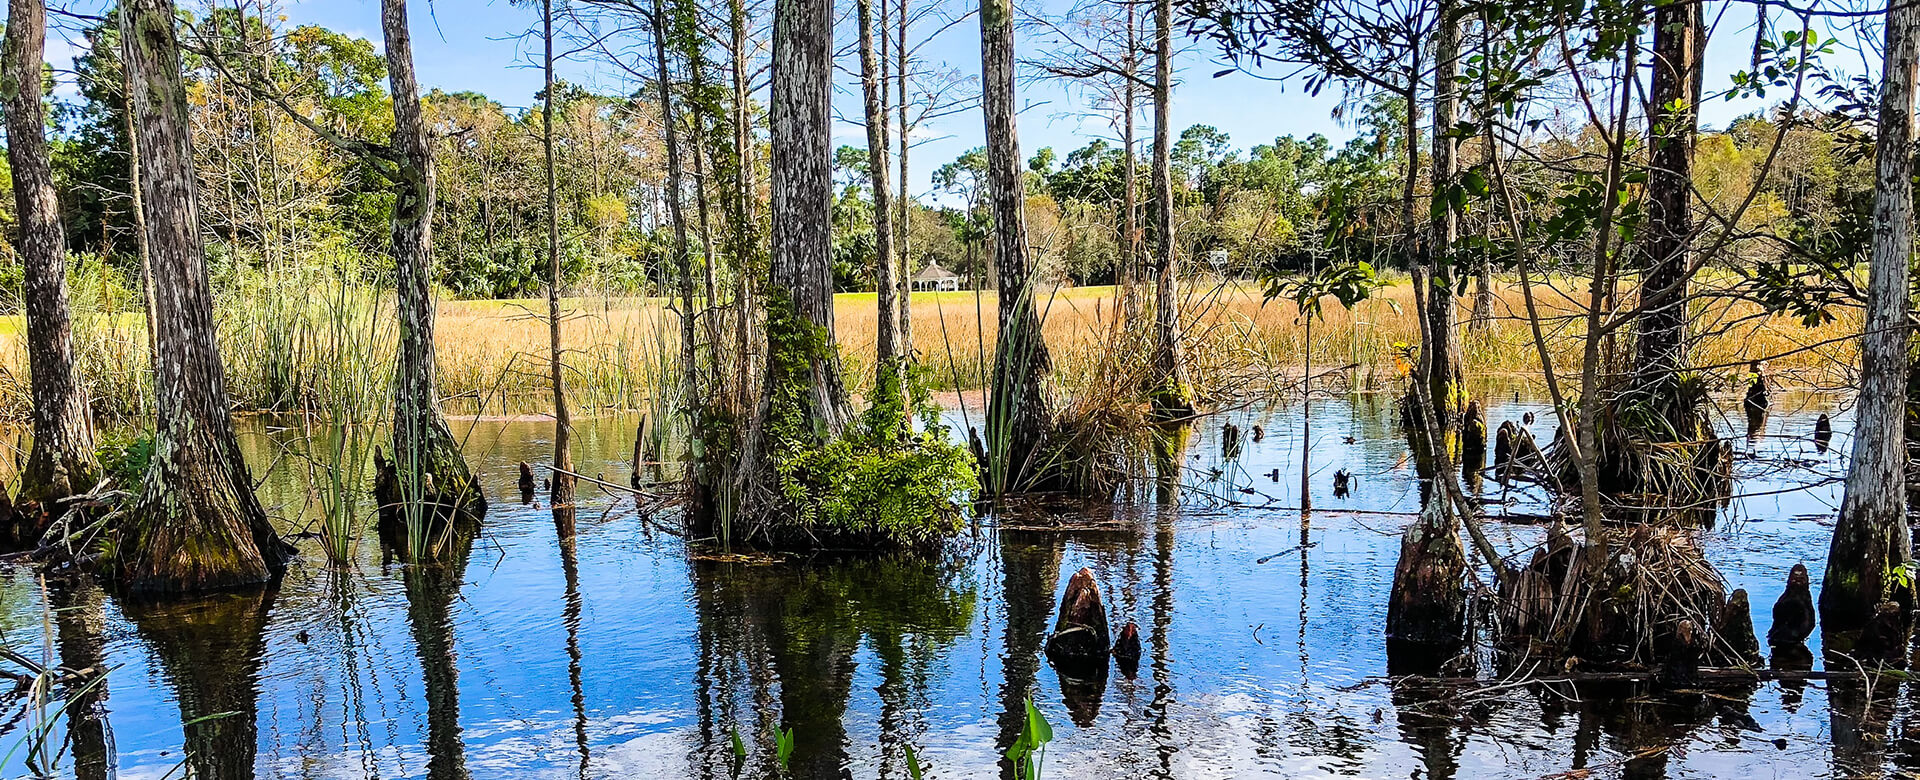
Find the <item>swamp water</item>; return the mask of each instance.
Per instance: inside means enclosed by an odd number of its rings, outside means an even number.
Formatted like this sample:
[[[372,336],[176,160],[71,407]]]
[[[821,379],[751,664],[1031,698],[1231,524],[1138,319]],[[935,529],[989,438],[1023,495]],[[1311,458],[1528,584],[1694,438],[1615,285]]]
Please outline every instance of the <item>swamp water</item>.
[[[1101,530],[1044,533],[982,527],[938,561],[881,558],[782,564],[690,559],[682,542],[633,512],[630,501],[583,483],[574,543],[558,542],[551,511],[515,504],[516,462],[546,460],[549,422],[457,422],[493,506],[462,567],[409,567],[383,562],[370,527],[352,568],[331,569],[311,539],[278,590],[140,608],[87,589],[44,591],[28,569],[0,573],[0,640],[27,657],[113,670],[75,709],[13,720],[0,735],[0,777],[33,775],[26,753],[35,722],[52,723],[51,747],[75,735],[51,774],[84,778],[574,778],[729,778],[737,733],[747,751],[740,777],[772,777],[778,730],[791,728],[793,777],[907,778],[906,745],[936,779],[1006,777],[999,754],[1021,734],[1029,697],[1053,725],[1046,778],[1478,778],[1597,777],[1847,777],[1920,764],[1920,743],[1891,737],[1920,716],[1904,690],[1880,690],[1869,734],[1859,729],[1865,696],[1827,683],[1769,684],[1678,701],[1512,685],[1454,707],[1431,706],[1386,684],[1382,625],[1401,530],[1417,508],[1417,484],[1385,395],[1316,401],[1310,433],[1314,513],[1303,519],[1297,508],[1302,426],[1297,405],[1226,417],[1248,431],[1262,424],[1266,436],[1223,461],[1219,417],[1192,437],[1181,507],[1124,509]],[[1708,555],[1732,586],[1749,589],[1760,635],[1794,562],[1822,572],[1850,417],[1824,399],[1780,396],[1762,439],[1739,442],[1739,497],[1703,535]],[[1116,627],[1137,621],[1145,647],[1137,678],[1114,672],[1101,684],[1063,680],[1040,656],[1060,588],[1083,565],[1094,570]],[[305,468],[277,454],[293,434],[256,420],[243,423],[249,460],[267,472],[262,494],[285,515],[305,501]],[[580,470],[625,481],[634,418],[584,420],[576,437]],[[1545,406],[1511,397],[1491,404],[1488,428],[1532,410],[1543,443],[1554,427]],[[1495,544],[1518,551],[1543,536],[1540,526],[1490,522]],[[1821,455],[1810,441],[1815,415],[1838,417],[1834,449]],[[1510,512],[1540,512],[1539,495],[1516,490]],[[1336,498],[1331,477],[1338,469],[1356,474],[1351,495]]]

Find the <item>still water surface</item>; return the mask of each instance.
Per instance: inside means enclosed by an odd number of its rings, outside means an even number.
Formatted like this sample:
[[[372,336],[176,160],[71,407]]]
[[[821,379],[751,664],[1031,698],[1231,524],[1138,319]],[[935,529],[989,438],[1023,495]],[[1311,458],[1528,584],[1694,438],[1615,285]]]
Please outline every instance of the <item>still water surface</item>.
[[[1218,419],[1194,436],[1180,508],[1122,510],[1107,530],[1044,534],[982,527],[938,561],[889,558],[769,564],[690,560],[684,545],[616,497],[586,486],[573,544],[560,543],[550,511],[511,503],[517,462],[546,459],[551,425],[541,422],[473,422],[467,449],[495,504],[462,567],[407,567],[384,562],[370,537],[355,567],[335,570],[311,547],[276,591],[140,608],[85,589],[43,591],[27,570],[0,574],[0,625],[6,645],[71,665],[113,667],[89,717],[52,717],[79,747],[59,760],[58,776],[261,778],[728,778],[736,732],[749,751],[741,777],[771,777],[776,731],[792,728],[796,778],[907,778],[903,747],[911,745],[934,778],[1003,777],[999,754],[1019,734],[1029,696],[1056,728],[1044,770],[1052,778],[1538,778],[1590,767],[1594,777],[1845,777],[1920,764],[1920,744],[1855,730],[1850,696],[1836,715],[1825,683],[1770,685],[1677,703],[1519,688],[1440,716],[1384,683],[1382,623],[1401,530],[1418,507],[1414,475],[1384,396],[1317,401],[1309,434],[1314,512],[1304,519],[1297,508],[1303,426],[1296,406],[1230,417],[1267,433],[1233,461],[1222,460]],[[1762,438],[1740,442],[1741,496],[1703,536],[1711,559],[1734,587],[1748,588],[1762,637],[1789,567],[1800,561],[1821,572],[1850,418],[1823,398],[1783,397]],[[1066,686],[1039,653],[1065,578],[1083,565],[1095,571],[1116,625],[1138,622],[1146,651],[1137,677]],[[267,502],[289,515],[304,500],[302,472],[274,454],[295,435],[256,420],[245,426],[248,456],[266,475]],[[625,475],[634,419],[608,416],[581,423],[578,461],[586,474]],[[1539,439],[1552,438],[1547,408],[1513,398],[1492,404],[1489,427],[1533,410]],[[1495,543],[1518,551],[1541,537],[1538,525],[1492,523]],[[1809,436],[1821,411],[1836,416],[1835,451],[1817,453]],[[1914,707],[1899,696],[1879,717],[1901,735]],[[1337,499],[1330,478],[1339,469],[1357,475],[1354,493]],[[30,774],[20,747],[0,767],[5,777]],[[1538,497],[1519,491],[1510,512],[1539,512]],[[10,750],[30,724],[0,736]]]

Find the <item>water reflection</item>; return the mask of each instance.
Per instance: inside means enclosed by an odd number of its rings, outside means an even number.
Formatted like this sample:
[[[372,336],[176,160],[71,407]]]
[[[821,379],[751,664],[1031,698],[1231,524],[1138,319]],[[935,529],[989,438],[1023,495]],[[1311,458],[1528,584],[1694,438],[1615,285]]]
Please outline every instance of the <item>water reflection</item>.
[[[184,739],[185,767],[190,776],[204,780],[250,780],[254,775],[258,738],[258,685],[265,647],[265,629],[278,589],[269,587],[186,598],[121,601],[121,609],[157,659],[178,704]]]
[[[792,730],[791,775],[798,778],[839,778],[851,761],[847,710],[862,648],[871,648],[881,682],[878,692],[884,707],[925,709],[933,665],[972,620],[975,593],[958,582],[951,563],[907,558],[884,558],[795,566],[772,566],[723,561],[695,561],[691,571],[702,614],[698,629],[700,733],[692,758],[696,777],[730,777],[734,734],[751,746],[743,777],[771,776],[778,733]],[[922,731],[905,717],[881,722],[883,753],[893,765]]]
[[[1580,695],[1511,688],[1443,705],[1376,682],[1386,664],[1379,637],[1398,536],[1418,507],[1413,465],[1378,396],[1316,400],[1312,431],[1288,408],[1234,414],[1242,435],[1234,462],[1219,461],[1225,419],[1173,435],[1136,493],[1142,504],[1092,521],[1100,530],[1040,534],[984,525],[940,561],[695,559],[620,499],[591,492],[579,516],[503,501],[452,563],[432,568],[382,564],[371,527],[354,566],[326,568],[314,548],[278,592],[240,618],[183,610],[129,622],[115,600],[49,590],[62,663],[125,667],[111,676],[114,728],[83,734],[92,721],[66,715],[76,735],[109,761],[69,761],[86,778],[184,772],[182,743],[194,745],[200,777],[734,777],[733,734],[748,748],[739,777],[774,777],[776,734],[790,727],[796,742],[795,777],[905,780],[910,745],[934,778],[993,777],[1032,700],[1055,726],[1048,777],[1191,778],[1208,776],[1538,778],[1582,767],[1597,777],[1820,776],[1920,762],[1903,738],[1916,705],[1896,698],[1890,720],[1841,715],[1836,732],[1878,735],[1830,747],[1827,683],[1768,683],[1753,698],[1709,696],[1681,704],[1650,692]],[[1787,484],[1841,467],[1835,457],[1813,458],[1815,414],[1835,407],[1776,402],[1774,426],[1798,437],[1767,436],[1741,454],[1747,494],[1701,542],[1731,587],[1746,587],[1757,606],[1782,594],[1793,561],[1818,569],[1838,484],[1795,493]],[[1135,676],[1082,685],[1043,668],[1041,651],[1065,576],[1086,567],[1102,585],[1113,627],[1136,623],[1142,653]],[[515,496],[520,464],[546,462],[551,425],[486,420],[455,423],[471,459],[494,495]],[[636,417],[585,418],[577,424],[582,473],[626,473]],[[37,648],[44,623],[37,583],[0,575],[0,626],[11,643]],[[276,468],[285,435],[256,428],[245,439],[270,503],[291,514],[304,500],[304,481]],[[1543,511],[1537,490],[1489,485],[1489,512]],[[1487,530],[1504,549],[1525,550],[1544,538],[1545,528],[1491,521]],[[200,725],[243,727],[225,766],[209,759]],[[1304,445],[1312,446],[1311,518],[1289,507]],[[1774,647],[1772,665],[1816,667],[1821,642]],[[1492,404],[1488,420],[1522,420],[1542,404]],[[239,714],[195,726],[189,740],[180,724],[216,709]],[[1739,397],[1727,398],[1727,434],[1738,437]],[[1351,493],[1335,497],[1334,473],[1349,473]],[[0,766],[0,777],[25,774],[18,762]],[[1770,615],[1755,614],[1756,629],[1771,628]]]
[[[462,780],[471,777],[467,764],[460,720],[459,664],[455,654],[452,605],[458,599],[477,531],[465,524],[456,524],[439,559],[429,562],[407,564],[401,567],[409,625],[419,659],[427,708],[427,776],[435,780]]]
[[[108,669],[104,645],[105,620],[103,613],[104,592],[86,580],[55,579],[47,581],[47,592],[54,619],[60,665],[69,670],[106,674]],[[71,698],[66,705],[66,726],[72,770],[77,780],[105,780],[113,775],[113,742],[107,719],[107,680],[99,677],[97,682],[83,683],[69,694]]]

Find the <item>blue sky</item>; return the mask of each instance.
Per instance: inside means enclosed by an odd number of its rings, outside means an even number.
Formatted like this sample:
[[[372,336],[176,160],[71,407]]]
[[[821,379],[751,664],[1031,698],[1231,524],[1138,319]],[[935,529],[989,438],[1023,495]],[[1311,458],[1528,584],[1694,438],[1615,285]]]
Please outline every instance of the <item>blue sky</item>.
[[[536,9],[499,0],[412,0],[410,12],[422,88],[479,91],[510,107],[530,106],[542,81],[535,63],[538,52],[517,37],[536,22]],[[1353,134],[1331,118],[1337,95],[1309,96],[1301,85],[1237,74],[1212,78],[1222,67],[1210,42],[1192,42],[1176,61],[1182,81],[1174,93],[1174,126],[1208,123],[1228,132],[1237,147],[1245,148],[1284,135],[1326,134],[1339,142]],[[1023,85],[1020,130],[1023,155],[1048,145],[1063,154],[1108,131],[1104,123],[1081,119],[1082,101],[1059,85]],[[1745,66],[1751,42],[1752,7],[1741,3],[1722,11],[1717,3],[1708,14],[1715,31],[1709,42],[1708,92],[1726,84],[1727,74]],[[982,143],[982,132],[978,112],[965,112],[937,122],[914,151],[914,191],[927,193],[931,169]],[[282,8],[289,24],[316,24],[378,42],[379,0],[292,0]],[[978,26],[970,20],[948,29],[926,54],[971,74],[978,71]],[[625,73],[581,60],[563,64],[563,77],[605,90],[624,91],[632,86]],[[1713,102],[1704,107],[1704,120],[1710,127],[1762,107],[1757,101]],[[856,85],[842,72],[835,106],[842,116],[859,116],[860,108]],[[865,144],[860,127],[840,122],[835,131],[836,143]],[[842,22],[835,31],[841,42],[850,41],[854,25]],[[56,40],[49,59],[63,60]],[[1842,61],[1858,71],[1857,56]],[[1064,0],[1042,0],[1051,8]],[[856,66],[850,56],[842,69]],[[1025,43],[1039,45],[1031,35]]]

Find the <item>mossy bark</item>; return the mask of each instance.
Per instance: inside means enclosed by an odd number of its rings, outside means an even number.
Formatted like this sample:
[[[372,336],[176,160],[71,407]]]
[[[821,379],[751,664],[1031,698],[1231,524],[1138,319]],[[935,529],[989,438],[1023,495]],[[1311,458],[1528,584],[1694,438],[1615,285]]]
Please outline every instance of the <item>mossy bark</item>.
[[[1015,76],[1014,13],[1010,0],[981,0],[979,8],[982,68],[982,109],[987,150],[987,177],[996,254],[998,301],[998,329],[987,414],[987,435],[993,463],[989,480],[997,493],[1018,492],[1030,486],[1040,465],[1038,454],[1051,431],[1053,407],[1045,381],[1051,369],[1051,357],[1041,332],[1041,321],[1035,300],[1039,282],[1030,266],[1024,214],[1024,173],[1017,136]]]
[[[134,591],[191,591],[260,583],[279,576],[289,555],[256,497],[232,427],[198,218],[186,95],[175,32],[175,9],[172,0],[131,0],[120,7],[141,159],[144,217],[151,262],[150,296],[157,416],[152,457],[144,485],[114,543],[114,561],[120,583]]]
[[[1182,330],[1180,321],[1179,264],[1176,242],[1171,164],[1172,132],[1171,126],[1172,36],[1171,0],[1155,0],[1155,78],[1153,92],[1155,122],[1152,171],[1156,245],[1154,256],[1155,281],[1154,342],[1151,400],[1154,413],[1162,419],[1186,417],[1193,413],[1193,400],[1182,348]]]
[[[1913,249],[1913,212],[1911,170],[1912,123],[1920,57],[1920,6],[1905,5],[1892,8],[1886,20],[1874,211],[1866,313],[1861,342],[1861,374],[1851,461],[1819,598],[1822,627],[1828,634],[1848,634],[1866,627],[1878,603],[1890,599],[1911,606],[1914,602],[1912,578],[1903,572],[1912,556],[1905,487],[1905,390],[1910,318],[1909,264]]]
[[[832,12],[825,0],[780,0],[775,8],[771,119],[773,137],[770,259],[765,358],[761,396],[742,451],[737,480],[746,519],[765,518],[784,506],[775,465],[783,449],[825,441],[843,432],[849,419],[838,359],[833,343],[833,308],[830,261],[831,183],[829,167]]]
[[[437,180],[415,78],[405,0],[381,0],[382,25],[395,119],[392,141],[395,198],[391,230],[400,335],[396,359],[393,442],[403,500],[410,505],[478,518],[486,511],[486,501],[438,407],[436,388],[435,315],[432,291],[432,229]]]
[[[45,505],[92,488],[100,475],[94,453],[95,431],[81,376],[73,364],[72,328],[66,281],[68,259],[55,192],[41,90],[46,31],[46,8],[43,0],[10,0],[0,75],[17,220],[15,244],[24,275],[23,303],[33,405],[31,448],[20,478],[19,498]]]

